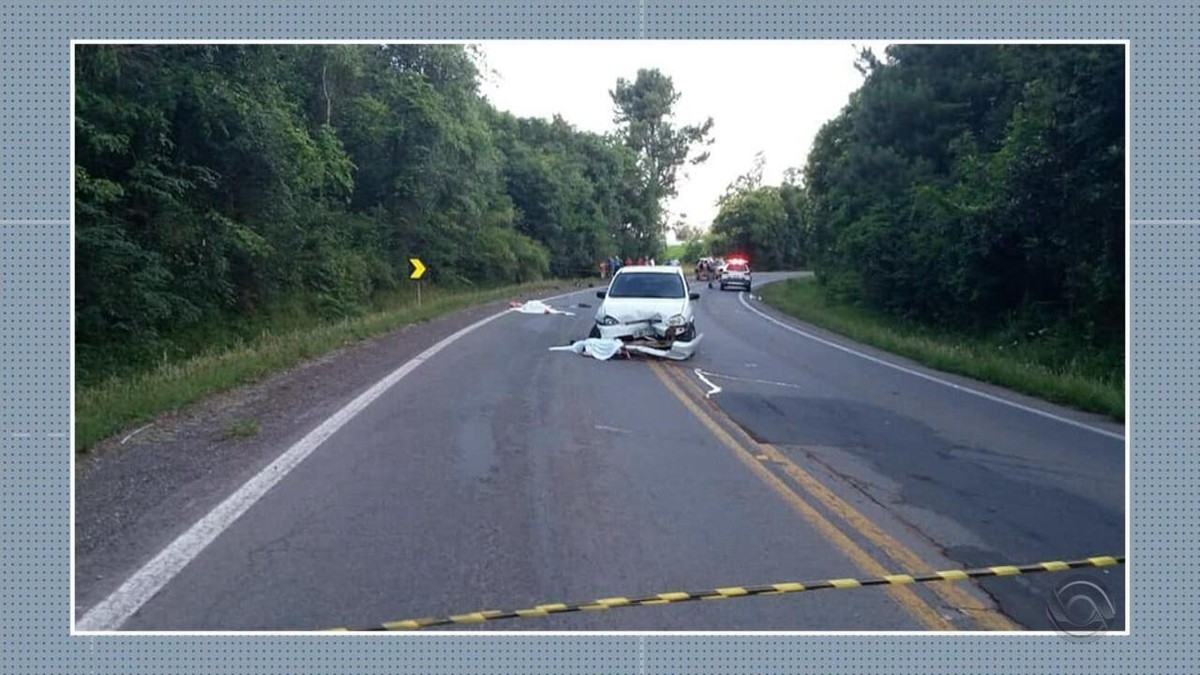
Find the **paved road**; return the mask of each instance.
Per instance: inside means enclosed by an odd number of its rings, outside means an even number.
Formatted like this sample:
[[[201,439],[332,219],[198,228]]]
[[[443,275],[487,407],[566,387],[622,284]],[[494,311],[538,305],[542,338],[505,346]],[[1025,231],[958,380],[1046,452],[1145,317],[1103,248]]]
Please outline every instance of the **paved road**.
[[[751,311],[766,309],[741,294],[702,288],[697,317],[704,339],[699,356],[684,365],[640,360],[601,362],[547,349],[586,335],[593,309],[575,307],[577,317],[507,314],[463,336],[416,368],[328,438],[235,521],[120,627],[127,630],[304,630],[464,612],[679,590],[1026,562],[1123,552],[1124,454],[1121,440],[914,376],[788,331]],[[843,590],[604,611],[468,626],[492,630],[881,630],[1045,628],[1044,603],[1057,574],[968,583]],[[1102,421],[978,387],[1088,425],[1121,432]],[[1101,577],[1124,612],[1123,566]],[[598,302],[590,290],[553,301],[559,307]]]

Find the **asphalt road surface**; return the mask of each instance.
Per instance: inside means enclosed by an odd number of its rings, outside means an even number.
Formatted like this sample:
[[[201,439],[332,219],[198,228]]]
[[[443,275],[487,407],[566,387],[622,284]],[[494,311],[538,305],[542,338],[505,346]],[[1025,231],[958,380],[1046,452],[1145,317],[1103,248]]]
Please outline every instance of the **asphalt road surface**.
[[[506,314],[461,336],[419,364],[315,447],[231,522],[217,520],[207,545],[150,573],[121,572],[134,581],[111,593],[86,628],[134,630],[306,630],[660,592],[1036,562],[1125,552],[1125,457],[1121,426],[924,368],[782,317],[750,296],[697,285],[697,324],[704,337],[697,356],[685,364],[639,359],[604,362],[547,349],[586,336],[597,301],[593,288],[550,301],[577,316]],[[457,626],[461,630],[1049,630],[1045,603],[1070,572],[965,582],[850,589],[617,609]],[[1104,586],[1118,611],[1110,626],[1123,629],[1125,567],[1082,573]]]

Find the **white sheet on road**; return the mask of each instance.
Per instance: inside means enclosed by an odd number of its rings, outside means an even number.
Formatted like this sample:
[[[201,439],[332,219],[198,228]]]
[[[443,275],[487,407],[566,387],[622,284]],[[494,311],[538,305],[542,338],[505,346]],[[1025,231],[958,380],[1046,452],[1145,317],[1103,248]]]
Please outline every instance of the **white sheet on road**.
[[[618,339],[588,338],[583,340],[578,340],[570,345],[550,347],[550,351],[569,351],[586,356],[591,356],[599,360],[608,360],[622,351],[623,343]]]
[[[574,317],[574,313],[557,309],[539,300],[531,300],[521,304],[513,303],[509,306],[514,310],[520,313],[533,314],[560,314]]]
[[[662,358],[682,361],[691,357],[702,336],[698,336],[691,343],[676,342],[668,349],[661,349],[638,343],[625,343],[618,339],[600,338],[590,338],[576,341],[570,345],[550,347],[549,351],[568,351],[586,356],[591,356],[599,360],[607,360],[623,352],[628,353],[632,352]]]

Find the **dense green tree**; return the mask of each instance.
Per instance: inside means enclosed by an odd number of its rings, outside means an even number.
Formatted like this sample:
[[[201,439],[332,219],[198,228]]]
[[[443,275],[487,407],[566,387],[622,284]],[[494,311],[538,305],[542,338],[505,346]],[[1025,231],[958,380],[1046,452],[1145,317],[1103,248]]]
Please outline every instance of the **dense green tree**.
[[[1123,358],[1124,274],[1124,52],[1120,46],[1072,45],[902,45],[890,47],[884,59],[865,51],[856,64],[865,80],[840,113],[818,132],[803,170],[790,170],[779,187],[761,185],[761,156],[751,170],[735,179],[718,202],[720,209],[712,228],[715,248],[749,253],[759,268],[811,266],[828,292],[872,308],[941,327],[1043,341],[1067,362],[1086,349],[1090,361],[1117,373]]]
[[[615,253],[637,255],[658,216],[658,199],[673,191],[680,138],[696,138],[696,131],[673,129],[666,111],[637,118],[646,144],[634,148],[627,138],[581,132],[563,120],[520,119],[495,110],[479,93],[479,53],[468,45],[80,45],[76,55],[76,288],[78,374],[85,383],[125,367],[183,352],[213,327],[296,303],[332,316],[356,313],[407,277],[409,256],[422,257],[435,284],[492,284],[595,273],[597,261]]]
[[[803,191],[795,186],[764,186],[741,190],[729,195],[722,203],[712,229],[712,247],[726,255],[746,255],[755,269],[765,270],[801,268],[804,263],[804,204]]]
[[[802,267],[805,262],[806,213],[806,198],[804,189],[795,182],[796,170],[787,174],[789,180],[778,186],[762,186],[766,154],[758,152],[749,170],[732,181],[718,200],[719,211],[713,223],[709,246],[726,255],[736,254],[748,256],[754,268],[764,270]]]
[[[683,242],[689,242],[699,238],[703,235],[703,231],[699,227],[680,221],[674,228],[674,232],[677,239]]]
[[[640,180],[630,184],[624,197],[633,207],[629,213],[629,236],[641,252],[657,256],[662,243],[665,224],[663,209],[663,200],[677,195],[677,183],[680,167],[702,163],[709,158],[708,152],[702,151],[693,155],[694,150],[711,144],[712,117],[701,123],[678,126],[674,118],[674,108],[681,94],[675,89],[672,79],[656,69],[640,69],[633,82],[621,77],[610,94],[614,106],[614,120],[626,145],[636,153]]]
[[[1024,332],[1057,332],[1119,354],[1123,337],[1124,237],[1124,50],[1111,45],[901,45],[890,47],[884,60],[867,54],[858,62],[866,80],[837,118],[826,124],[815,140],[805,168],[805,240],[819,277],[833,292],[895,314],[954,327],[984,329],[1007,327]]]

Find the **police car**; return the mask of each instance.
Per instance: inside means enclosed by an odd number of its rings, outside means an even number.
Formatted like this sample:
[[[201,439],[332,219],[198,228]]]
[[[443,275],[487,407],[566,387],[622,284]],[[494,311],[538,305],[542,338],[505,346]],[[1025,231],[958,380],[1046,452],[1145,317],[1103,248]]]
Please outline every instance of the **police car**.
[[[741,288],[748,292],[752,289],[752,274],[748,263],[745,259],[737,258],[729,259],[719,277],[720,290],[724,290],[728,287],[732,286]]]

